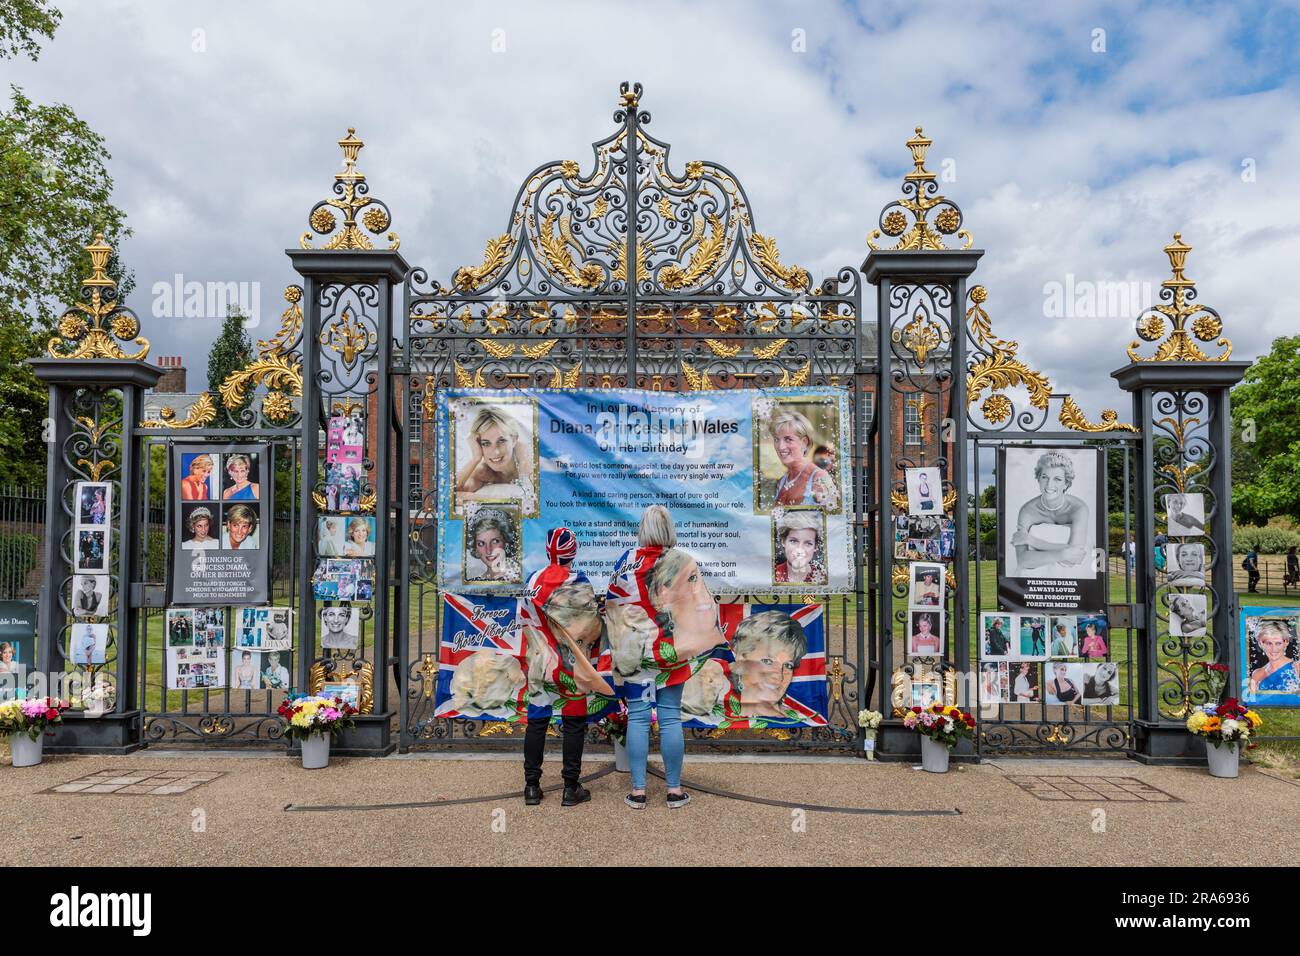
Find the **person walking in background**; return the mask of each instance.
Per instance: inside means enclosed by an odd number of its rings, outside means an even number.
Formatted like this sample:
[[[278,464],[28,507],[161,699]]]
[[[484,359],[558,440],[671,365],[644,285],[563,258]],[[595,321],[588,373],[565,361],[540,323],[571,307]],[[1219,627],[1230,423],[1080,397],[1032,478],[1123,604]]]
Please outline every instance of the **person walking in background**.
[[[1297,553],[1297,546],[1292,545],[1288,550],[1286,556],[1286,573],[1284,581],[1284,587],[1289,587],[1293,588],[1300,584],[1300,557]]]
[[[1257,547],[1252,546],[1243,559],[1241,566],[1247,572],[1248,578],[1248,593],[1258,593],[1257,588],[1260,578],[1260,574],[1258,568],[1258,552]]]
[[[1166,571],[1166,557],[1165,546],[1168,542],[1168,537],[1162,533],[1156,536],[1153,550],[1154,564],[1158,573],[1162,573]]]

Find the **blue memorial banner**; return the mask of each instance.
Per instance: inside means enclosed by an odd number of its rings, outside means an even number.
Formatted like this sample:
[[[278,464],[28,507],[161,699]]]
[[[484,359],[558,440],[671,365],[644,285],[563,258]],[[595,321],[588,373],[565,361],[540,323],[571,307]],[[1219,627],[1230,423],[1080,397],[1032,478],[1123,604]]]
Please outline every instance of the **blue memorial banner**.
[[[548,530],[564,525],[576,534],[584,568],[593,581],[607,580],[620,553],[635,545],[640,515],[649,504],[665,505],[672,514],[680,546],[697,559],[714,594],[845,593],[853,588],[849,446],[851,427],[846,391],[836,388],[810,387],[668,393],[631,390],[444,390],[439,393],[438,422],[440,584],[444,590],[462,593],[519,594],[531,574],[546,564],[545,543]]]

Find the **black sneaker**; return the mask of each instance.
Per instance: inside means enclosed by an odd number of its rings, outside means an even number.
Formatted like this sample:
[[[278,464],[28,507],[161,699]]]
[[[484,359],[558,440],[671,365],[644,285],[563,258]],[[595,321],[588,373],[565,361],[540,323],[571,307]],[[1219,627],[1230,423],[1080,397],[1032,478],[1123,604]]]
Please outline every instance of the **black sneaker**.
[[[572,785],[566,784],[563,791],[562,802],[562,806],[574,806],[591,800],[591,792],[580,784],[576,783]]]
[[[669,792],[667,795],[667,806],[671,809],[679,808],[688,804],[691,799],[690,794],[683,790],[681,793],[673,793]]]
[[[645,794],[633,794],[629,793],[625,798],[625,804],[635,810],[645,810],[647,803],[647,798]]]
[[[524,794],[524,801],[526,805],[532,806],[540,804],[543,798],[543,792],[539,784],[534,784],[530,783],[525,785]]]

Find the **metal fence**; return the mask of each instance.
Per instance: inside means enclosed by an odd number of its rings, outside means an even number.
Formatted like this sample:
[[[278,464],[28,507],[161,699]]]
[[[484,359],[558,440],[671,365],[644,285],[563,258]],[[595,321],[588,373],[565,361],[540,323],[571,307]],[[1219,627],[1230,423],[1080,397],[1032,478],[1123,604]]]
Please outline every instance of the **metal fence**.
[[[35,599],[39,591],[45,532],[45,493],[43,489],[8,486],[0,488],[0,599]]]

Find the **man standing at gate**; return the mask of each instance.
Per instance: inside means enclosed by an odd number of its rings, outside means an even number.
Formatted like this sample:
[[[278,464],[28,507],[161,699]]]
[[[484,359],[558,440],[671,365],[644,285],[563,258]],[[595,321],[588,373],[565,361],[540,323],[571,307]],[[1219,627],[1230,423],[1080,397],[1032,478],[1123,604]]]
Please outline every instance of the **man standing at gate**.
[[[556,707],[560,709],[563,738],[563,807],[590,801],[591,793],[579,782],[590,692],[613,698],[614,690],[599,674],[591,659],[599,652],[602,624],[593,587],[585,574],[571,567],[577,552],[576,536],[567,527],[549,530],[546,547],[549,564],[529,578],[525,595],[519,599],[518,617],[522,625],[526,651],[528,692],[527,725],[524,750],[525,805],[539,805],[543,796],[540,784],[546,734]]]

